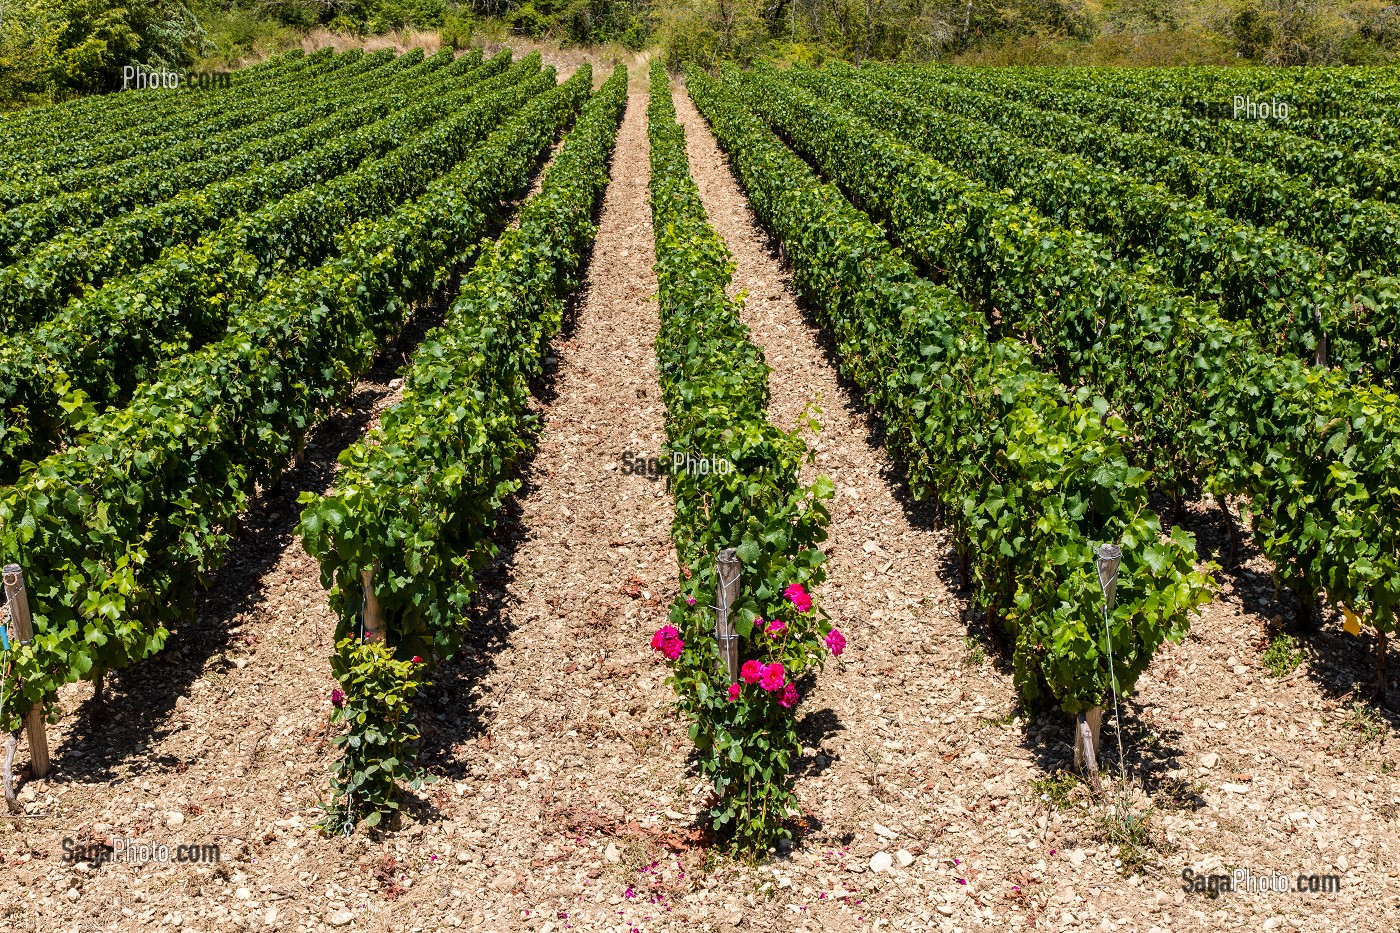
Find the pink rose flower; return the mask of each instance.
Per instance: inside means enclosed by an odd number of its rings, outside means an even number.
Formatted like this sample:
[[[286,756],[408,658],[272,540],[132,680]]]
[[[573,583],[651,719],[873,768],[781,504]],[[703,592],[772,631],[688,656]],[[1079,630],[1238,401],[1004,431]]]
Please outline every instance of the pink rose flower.
[[[741,666],[740,677],[745,683],[753,684],[759,681],[763,675],[764,668],[757,660],[748,660]]]
[[[653,650],[659,651],[666,658],[673,661],[679,658],[684,648],[684,643],[680,637],[677,629],[670,625],[659,628],[653,636],[651,643]]]
[[[728,698],[730,702],[736,701],[740,697],[741,691],[741,685],[737,683],[732,683],[728,689]]]
[[[784,595],[794,606],[798,611],[804,613],[810,610],[812,605],[811,597],[800,584],[795,583],[788,586],[784,591]]]
[[[696,603],[696,598],[692,595],[688,595],[684,598],[688,606],[694,606]]]
[[[784,689],[783,695],[779,701],[780,706],[784,708],[790,708],[796,704],[800,697],[794,685],[788,682]]]
[[[786,631],[787,627],[781,620],[775,619],[768,624],[766,629],[767,633],[775,637]]]
[[[833,628],[827,635],[825,639],[825,643],[833,655],[839,657],[845,649],[847,643],[843,634],[837,629]]]
[[[763,690],[770,692],[776,692],[783,689],[785,682],[785,668],[779,661],[763,667],[761,676],[760,685]]]

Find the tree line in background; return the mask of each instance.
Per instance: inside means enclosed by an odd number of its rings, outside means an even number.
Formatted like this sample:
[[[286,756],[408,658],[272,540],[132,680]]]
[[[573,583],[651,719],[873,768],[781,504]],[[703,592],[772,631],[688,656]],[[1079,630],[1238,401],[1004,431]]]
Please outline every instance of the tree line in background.
[[[170,68],[229,67],[296,45],[304,34],[316,28],[350,36],[376,36],[399,29],[439,32],[444,44],[464,46],[476,32],[485,31],[492,39],[515,35],[576,45],[619,44],[639,50],[652,35],[655,16],[650,4],[620,0],[473,0],[463,3],[441,0],[0,0],[0,106],[39,102],[120,88],[122,66],[136,63]]]
[[[476,38],[507,39],[513,36],[575,45],[660,46],[671,64],[755,59],[949,61],[982,64],[1381,64],[1393,61],[1400,50],[1400,5],[1377,0],[846,0],[323,0],[0,0],[0,107],[119,88],[122,65],[229,67],[295,44],[312,28],[365,37],[408,28],[439,32],[443,43],[461,47]]]
[[[111,89],[125,64],[189,65],[206,42],[206,31],[192,11],[185,5],[159,0],[0,0],[0,102],[12,105]]]
[[[661,7],[659,19],[668,36],[672,59],[736,59],[837,56],[847,60],[951,61],[971,64],[1114,65],[1244,64],[1382,64],[1393,61],[1400,46],[1400,6],[1371,0],[1235,0],[1200,2],[1193,0],[867,0],[690,0]]]

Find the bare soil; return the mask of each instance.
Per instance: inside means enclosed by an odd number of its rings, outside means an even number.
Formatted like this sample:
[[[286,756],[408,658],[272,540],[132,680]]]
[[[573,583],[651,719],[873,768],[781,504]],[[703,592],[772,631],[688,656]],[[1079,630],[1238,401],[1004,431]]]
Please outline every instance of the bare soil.
[[[958,590],[951,544],[885,457],[878,424],[840,373],[706,128],[682,91],[676,97],[695,176],[712,221],[731,248],[753,338],[768,354],[774,423],[788,427],[814,402],[820,410],[814,469],[834,479],[829,580],[818,595],[851,641],[799,707],[806,748],[796,782],[808,829],[757,866],[718,856],[696,819],[705,791],[691,766],[689,741],[648,640],[677,590],[668,498],[660,476],[624,470],[623,462],[660,456],[664,416],[653,363],[656,316],[643,86],[635,85],[622,128],[587,281],[539,394],[540,444],[510,511],[460,655],[440,672],[421,713],[425,763],[440,780],[414,801],[412,823],[397,833],[327,837],[314,826],[327,788],[331,618],[315,565],[295,538],[296,494],[328,485],[339,453],[396,397],[394,375],[416,337],[410,332],[314,439],[303,462],[249,514],[230,561],[163,655],[112,678],[100,709],[88,684],[65,689],[51,739],[55,771],[20,790],[30,812],[0,828],[0,929],[17,931],[176,930],[784,930],[1216,929],[1383,930],[1400,918],[1394,821],[1400,812],[1394,716],[1362,700],[1356,685],[1369,677],[1368,641],[1343,634],[1336,620],[1297,635],[1305,660],[1293,673],[1274,678],[1261,665],[1263,641],[1293,610],[1275,598],[1266,561],[1248,552],[1183,643],[1163,650],[1121,712],[1137,807],[1153,801],[1138,874],[1124,874],[1085,788],[1058,770],[1069,766],[1068,723],[1062,715],[1028,719],[1018,706],[999,640]],[[1185,870],[1340,875],[1340,894],[1185,894]],[[66,864],[64,846],[118,841],[219,846],[216,863]],[[1226,540],[1218,509],[1196,503],[1184,520],[1200,538],[1202,560],[1217,558]],[[1117,767],[1112,713],[1104,727],[1105,766]]]

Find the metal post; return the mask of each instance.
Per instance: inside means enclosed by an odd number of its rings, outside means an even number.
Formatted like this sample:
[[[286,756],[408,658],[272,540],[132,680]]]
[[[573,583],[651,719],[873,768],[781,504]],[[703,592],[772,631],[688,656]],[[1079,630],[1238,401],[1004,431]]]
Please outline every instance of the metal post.
[[[733,605],[738,596],[740,585],[740,564],[735,549],[729,548],[720,552],[717,559],[717,572],[718,584],[716,604],[716,639],[721,661],[729,676],[730,683],[737,683],[739,678],[739,638],[735,630],[730,613]]]
[[[27,644],[33,640],[32,620],[22,571],[18,564],[9,564],[3,568],[3,583],[16,638],[20,644]],[[37,703],[26,713],[25,721],[30,753],[32,773],[35,778],[44,778],[50,770],[50,760],[45,728],[42,704]]]
[[[1116,581],[1122,554],[1121,547],[1110,544],[1105,544],[1098,549],[1096,566],[1099,580],[1106,602],[1106,610],[1111,612],[1115,605]]]

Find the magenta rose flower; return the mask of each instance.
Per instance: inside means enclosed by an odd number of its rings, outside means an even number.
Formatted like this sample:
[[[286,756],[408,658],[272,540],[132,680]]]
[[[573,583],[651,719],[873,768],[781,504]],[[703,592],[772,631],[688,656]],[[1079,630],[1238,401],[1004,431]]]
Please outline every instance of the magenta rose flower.
[[[763,667],[760,681],[760,685],[763,690],[770,692],[776,692],[782,690],[785,684],[785,668],[779,661]]]
[[[810,610],[812,605],[811,597],[800,584],[790,584],[784,591],[784,595],[794,606],[798,611],[804,613]]]
[[[759,682],[763,675],[764,667],[757,661],[752,659],[747,661],[741,666],[740,677],[745,683],[752,684]]]
[[[799,695],[794,685],[788,682],[784,689],[783,695],[779,701],[780,706],[784,708],[790,708],[796,704],[799,699]]]
[[[334,707],[338,709],[344,707],[346,696],[342,690],[337,688],[332,690],[330,699]]]
[[[684,643],[679,634],[678,630],[669,625],[662,627],[656,631],[651,640],[651,646],[653,650],[658,651],[669,660],[675,661],[681,654],[684,648]]]
[[[786,631],[787,627],[785,623],[777,619],[775,619],[768,623],[766,630],[769,635],[776,637]]]
[[[839,657],[845,649],[847,643],[843,634],[837,629],[833,628],[827,635],[825,639],[825,643],[833,655]]]
[[[738,683],[732,683],[728,689],[728,698],[731,702],[735,701],[740,697],[741,691],[741,685]]]

